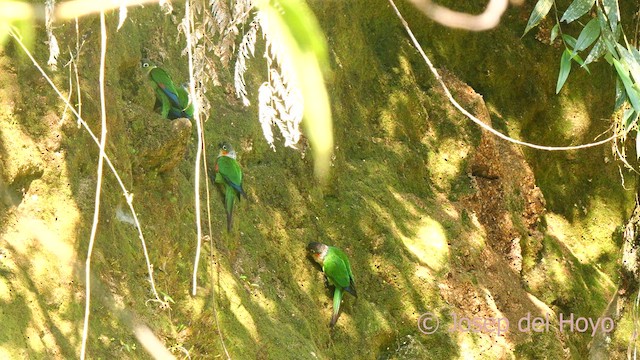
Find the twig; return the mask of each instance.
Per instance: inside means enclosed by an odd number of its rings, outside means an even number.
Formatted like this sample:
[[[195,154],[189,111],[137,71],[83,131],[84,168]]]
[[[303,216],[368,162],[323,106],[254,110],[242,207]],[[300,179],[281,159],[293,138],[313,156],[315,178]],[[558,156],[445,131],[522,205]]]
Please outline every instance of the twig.
[[[490,0],[484,12],[478,15],[473,15],[466,13],[458,12],[434,3],[430,0],[410,0],[414,5],[426,15],[433,20],[448,27],[476,31],[482,31],[491,29],[498,25],[501,17],[507,9],[508,0]]]
[[[69,65],[69,94],[67,100],[68,105],[66,103],[61,117],[59,123],[60,124],[64,123],[66,117],[67,111],[67,109],[71,106],[70,103],[73,92],[72,66],[71,64],[73,61],[73,56],[70,49],[69,50],[69,51],[71,58],[70,62],[66,65]]]
[[[77,62],[79,59],[80,54],[80,50],[85,41],[83,41],[82,46],[79,41],[79,24],[77,16],[75,19],[76,33],[76,52],[75,59],[73,62],[76,77],[77,93],[78,118],[80,119],[82,114],[81,110],[82,108],[81,93],[79,76],[78,71]]]
[[[108,1],[82,0],[72,0],[59,3],[55,12],[55,17],[62,20],[75,18],[119,8],[122,6],[122,2],[113,0]],[[160,0],[128,0],[126,6],[142,5],[148,3],[156,3]]]
[[[185,8],[185,20],[187,23],[185,27],[187,45],[190,81],[190,92],[193,98],[192,100],[194,109],[197,109],[194,113],[194,120],[196,124],[198,141],[195,164],[195,177],[194,182],[195,204],[196,217],[197,239],[196,255],[194,260],[193,281],[192,295],[195,296],[197,291],[197,274],[201,249],[202,236],[200,204],[200,164],[202,156],[202,125],[200,121],[200,115],[199,100],[195,93],[195,80],[193,74],[193,57],[191,31],[192,21],[191,16],[190,1],[187,1]]]
[[[105,82],[105,66],[107,38],[106,28],[104,12],[100,11],[101,37],[101,51],[99,81],[100,91],[101,117],[101,128],[100,149],[98,161],[96,190],[93,223],[91,231],[87,254],[85,269],[85,311],[81,353],[81,359],[85,359],[86,353],[86,346],[88,334],[90,307],[91,271],[90,273],[91,257],[96,235],[99,217],[103,167],[105,154],[106,134],[107,136],[106,119]]]
[[[221,343],[226,356],[228,360],[232,360],[230,356],[223,338],[222,331],[219,320],[215,294],[215,283],[213,280],[215,272],[214,259],[214,253],[213,255],[214,248],[212,227],[211,216],[211,212],[208,170],[207,163],[208,162],[204,161],[204,169],[206,182],[205,182],[207,205],[207,215],[209,236],[210,248],[210,259],[211,275],[212,303],[215,321]],[[206,160],[206,146],[203,146],[203,155]],[[204,136],[203,141],[204,143]]]
[[[156,298],[155,300],[165,306],[167,306],[166,302],[161,300],[156,290],[153,275],[152,267],[146,247],[146,243],[142,231],[142,229],[133,206],[133,194],[129,193],[124,184],[119,174],[110,159],[105,152],[104,159],[112,172],[122,191],[134,219],[135,224],[137,228],[139,237],[141,241],[146,262],[152,290]],[[10,28],[9,34],[19,45],[54,91],[65,104],[69,105],[63,95],[26,47],[17,34]],[[82,125],[96,144],[100,144],[98,139],[76,109],[70,106],[70,111],[77,117],[79,125]]]
[[[548,151],[560,151],[577,150],[602,145],[619,136],[615,134],[606,139],[591,143],[574,146],[563,146],[559,147],[545,146],[526,142],[515,139],[501,133],[483,122],[463,108],[453,97],[437,70],[424,52],[421,46],[415,37],[408,24],[400,13],[393,0],[389,0],[396,14],[405,28],[413,43],[416,48],[441,86],[451,104],[459,110],[463,114],[479,126],[500,138],[507,141],[520,145],[536,149]]]
[[[189,62],[189,75],[190,93],[192,97],[193,106],[195,110],[194,115],[198,133],[198,147],[196,156],[195,173],[195,191],[196,223],[198,235],[197,244],[196,255],[194,263],[193,280],[193,295],[196,295],[197,285],[197,272],[201,249],[202,232],[201,227],[200,184],[199,186],[200,172],[200,155],[204,157],[203,165],[204,167],[206,196],[207,202],[207,215],[210,246],[210,256],[212,279],[214,274],[213,254],[214,248],[212,237],[213,237],[211,222],[210,197],[208,175],[208,169],[206,159],[206,142],[204,136],[204,129],[201,117],[201,108],[199,104],[200,99],[195,90],[195,82],[193,59],[193,47],[192,36],[194,23],[190,5],[190,0],[187,0],[185,8],[185,32]],[[215,291],[215,287],[212,280],[212,301],[214,316],[221,344],[227,359],[231,359],[224,340],[219,320],[216,302]],[[197,82],[203,86],[201,81]]]

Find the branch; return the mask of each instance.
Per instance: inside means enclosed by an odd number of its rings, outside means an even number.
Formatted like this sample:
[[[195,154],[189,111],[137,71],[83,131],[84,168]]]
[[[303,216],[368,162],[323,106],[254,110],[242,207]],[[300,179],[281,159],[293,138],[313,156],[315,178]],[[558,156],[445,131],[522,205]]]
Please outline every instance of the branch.
[[[414,5],[426,15],[433,20],[448,27],[476,31],[482,31],[491,29],[498,25],[501,17],[507,8],[509,0],[491,0],[483,13],[479,15],[475,15],[454,11],[448,8],[436,4],[429,0],[410,0]]]
[[[81,359],[85,359],[88,333],[90,306],[91,272],[90,274],[91,257],[98,225],[101,193],[103,167],[105,155],[105,147],[107,131],[106,124],[105,80],[105,66],[106,52],[107,36],[104,12],[100,12],[101,36],[101,51],[99,79],[100,91],[101,115],[101,128],[100,149],[98,161],[96,191],[93,223],[90,236],[85,269],[85,293],[85,312],[81,352]]]

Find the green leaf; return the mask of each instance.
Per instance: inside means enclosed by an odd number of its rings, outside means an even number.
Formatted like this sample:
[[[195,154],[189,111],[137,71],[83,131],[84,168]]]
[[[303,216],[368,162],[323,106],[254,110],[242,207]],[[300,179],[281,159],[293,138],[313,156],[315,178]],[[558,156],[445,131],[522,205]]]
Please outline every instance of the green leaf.
[[[617,47],[621,56],[621,61],[623,62],[627,69],[629,69],[632,76],[636,84],[640,82],[640,63],[637,62],[634,56],[631,51],[627,50],[626,48],[619,44],[617,44]]]
[[[622,120],[624,125],[625,132],[629,130],[631,126],[633,126],[637,121],[638,117],[638,113],[636,112],[632,109],[625,109]]]
[[[552,29],[551,31],[550,38],[550,43],[553,43],[555,39],[556,39],[559,32],[559,25],[557,22]]]
[[[631,52],[633,56],[636,61],[636,62],[640,63],[640,51],[638,51],[635,47],[631,47]]]
[[[606,50],[606,49],[603,38],[599,38],[598,40],[590,52],[585,60],[585,65],[587,65],[595,61],[596,61],[605,54]]]
[[[604,58],[607,62],[608,64],[613,65],[613,61],[614,57],[612,56],[610,52],[605,52]]]
[[[627,99],[626,94],[624,90],[624,88],[619,78],[616,78],[615,99],[614,111],[618,110],[625,102]]]
[[[639,128],[636,134],[636,155],[637,159],[640,159],[640,130]]]
[[[566,81],[571,70],[571,52],[569,49],[565,49],[561,58],[560,69],[556,89],[556,94],[558,94],[561,89]]]
[[[590,46],[597,39],[600,34],[600,28],[598,18],[594,18],[588,22],[581,32],[577,40],[574,51],[578,52],[583,50]]]
[[[564,13],[560,21],[564,21],[570,23],[575,20],[579,18],[588,12],[593,6],[596,0],[574,0]]]
[[[533,10],[531,14],[524,32],[523,36],[534,27],[538,25],[543,18],[547,15],[551,8],[554,2],[553,0],[539,0]]]
[[[278,0],[278,6],[273,5],[270,0],[259,0],[255,2],[260,12],[262,29],[271,36],[276,37],[280,44],[284,55],[289,57],[292,65],[293,81],[301,90],[304,102],[304,115],[303,124],[313,152],[315,174],[322,181],[326,181],[329,174],[330,164],[333,148],[333,134],[331,113],[329,99],[323,77],[323,71],[328,68],[328,53],[326,41],[317,20],[305,1],[293,0]]]
[[[577,40],[573,37],[569,35],[565,34],[563,34],[562,37],[565,42],[569,47],[574,48],[575,48]]]
[[[590,74],[590,71],[588,67],[580,56],[576,53],[572,53],[572,60],[576,61],[576,62]]]
[[[603,0],[602,3],[606,14],[609,20],[611,29],[614,33],[617,32],[618,28],[617,26],[620,19],[618,0]]]
[[[616,50],[616,46],[617,42],[615,37],[609,26],[607,18],[599,7],[597,7],[597,14],[598,20],[601,30],[601,36],[608,51],[615,59],[619,58],[618,54]]]
[[[640,95],[631,80],[629,76],[628,69],[621,63],[617,60],[613,58],[613,63],[619,76],[619,77],[623,84],[628,98],[632,106],[636,112],[640,113]]]

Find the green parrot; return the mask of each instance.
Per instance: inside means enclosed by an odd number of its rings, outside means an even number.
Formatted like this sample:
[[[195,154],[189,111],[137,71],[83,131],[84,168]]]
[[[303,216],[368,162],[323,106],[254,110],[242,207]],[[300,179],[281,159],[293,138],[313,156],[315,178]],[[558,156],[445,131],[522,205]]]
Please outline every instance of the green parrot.
[[[342,251],[336,247],[330,246],[316,242],[312,242],[307,245],[307,250],[313,259],[322,266],[326,281],[331,285],[335,287],[333,299],[333,312],[330,324],[331,328],[335,325],[338,319],[341,302],[344,291],[348,292],[357,297],[353,275],[347,255]]]
[[[193,104],[191,101],[189,91],[189,82],[182,84],[178,89],[178,98],[181,110],[180,111],[182,116],[180,117],[185,117],[189,119],[193,119],[194,109]]]
[[[227,217],[227,231],[230,232],[232,225],[232,215],[234,203],[236,197],[240,200],[241,195],[247,196],[242,187],[242,181],[243,175],[239,165],[236,159],[236,152],[228,142],[219,143],[219,154],[215,162],[215,174],[214,183],[223,184],[225,209]]]
[[[182,115],[182,112],[189,106],[188,93],[183,88],[182,102],[180,99],[180,93],[174,84],[169,74],[164,69],[157,67],[154,63],[147,59],[142,59],[142,67],[148,71],[148,76],[152,82],[152,86],[156,95],[156,104],[159,104],[161,114],[163,118],[170,118],[170,113],[174,119],[178,117],[186,117],[184,116],[175,116],[178,115]],[[186,102],[184,98],[186,95]],[[184,103],[184,106],[180,105]]]

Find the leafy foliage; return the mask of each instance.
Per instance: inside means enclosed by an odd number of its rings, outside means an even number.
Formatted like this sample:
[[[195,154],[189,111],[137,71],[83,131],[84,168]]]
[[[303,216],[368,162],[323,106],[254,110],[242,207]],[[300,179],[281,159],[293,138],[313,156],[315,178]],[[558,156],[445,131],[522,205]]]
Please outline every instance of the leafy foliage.
[[[629,44],[622,28],[620,17],[618,0],[574,0],[564,12],[560,20],[556,22],[551,32],[551,43],[560,32],[565,49],[561,57],[559,73],[556,89],[556,94],[562,89],[570,73],[572,60],[588,71],[587,65],[603,58],[614,68],[617,76],[615,110],[622,108],[626,102],[630,108],[625,110],[617,126],[622,132],[623,138],[632,129],[638,130],[637,124],[640,111],[640,53],[637,48]],[[551,9],[551,5],[556,6],[555,2],[546,0],[539,0],[531,14],[529,21],[525,30],[525,34],[534,27],[538,25]],[[587,16],[590,18],[583,27],[577,39],[562,33],[561,22],[570,23]],[[585,61],[580,57],[580,53],[588,51]]]
[[[2,47],[8,38],[11,30],[21,36],[22,40],[28,47],[32,47],[34,39],[34,26],[33,22],[35,9],[28,4],[15,1],[0,1],[0,47]]]

